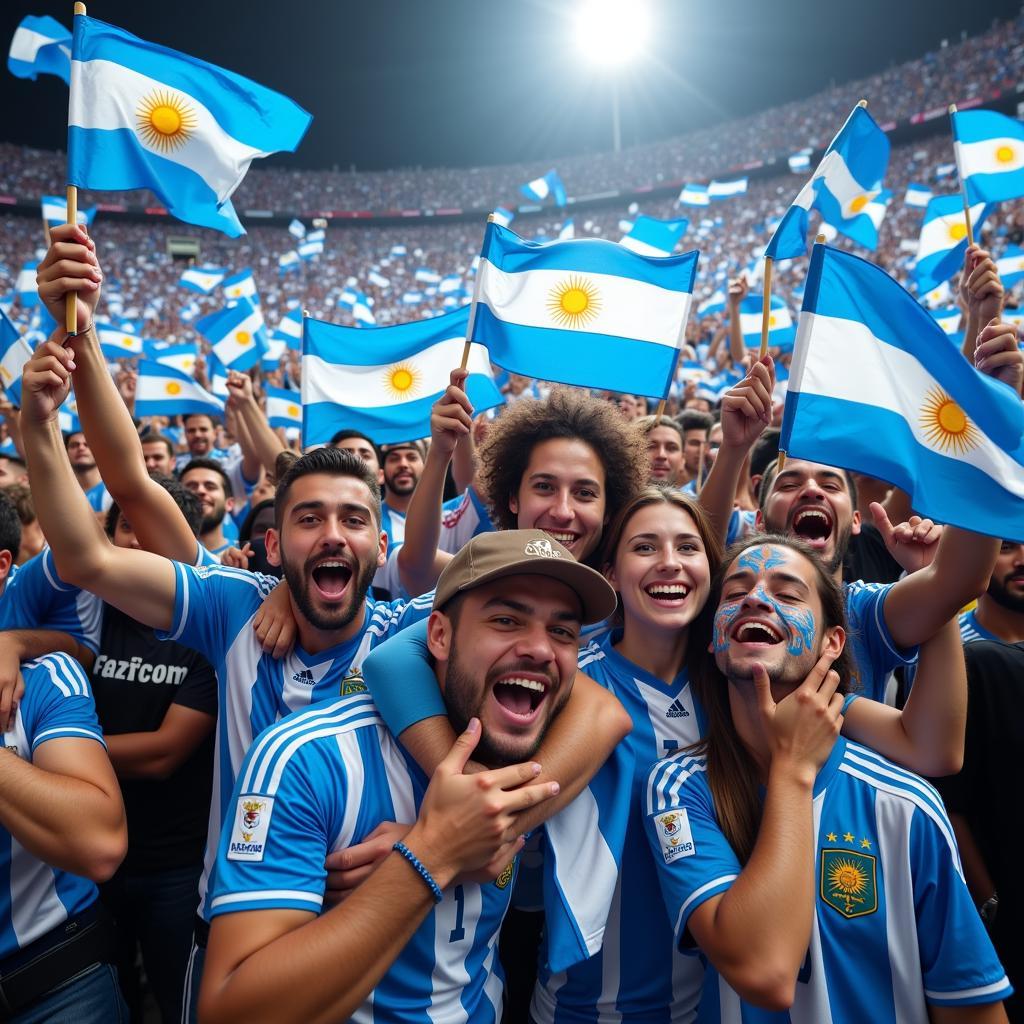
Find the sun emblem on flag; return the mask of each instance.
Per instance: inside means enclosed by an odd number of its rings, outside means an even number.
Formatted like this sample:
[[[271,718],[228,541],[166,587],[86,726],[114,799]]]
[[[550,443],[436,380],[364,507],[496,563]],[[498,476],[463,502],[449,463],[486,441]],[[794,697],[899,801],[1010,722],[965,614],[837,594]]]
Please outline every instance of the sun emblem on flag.
[[[252,338],[249,332],[243,330],[236,332],[235,337],[237,344],[243,347],[247,346],[252,342]]]
[[[122,346],[126,348],[130,348],[133,346],[134,340],[131,336],[122,336],[121,342]]]
[[[927,443],[946,453],[964,454],[979,443],[980,435],[977,429],[957,403],[939,387],[934,387],[928,392],[922,409],[920,423],[923,429]]]
[[[287,407],[287,412],[290,417],[294,418],[298,418],[300,414],[300,408],[294,404],[289,404]]]
[[[601,307],[600,297],[596,287],[590,279],[573,274],[565,281],[555,286],[548,295],[548,309],[554,320],[561,326],[577,329],[592,321],[599,314]]]
[[[421,381],[421,373],[414,365],[408,362],[401,362],[390,367],[385,371],[384,380],[384,386],[391,397],[396,400],[405,400],[413,397],[419,388]]]
[[[777,319],[776,314],[770,312],[768,322],[769,329],[774,329],[777,325]]]
[[[1016,148],[1012,144],[1002,143],[996,147],[994,155],[997,162],[1003,164],[1014,163],[1018,156]]]
[[[850,202],[849,207],[851,214],[860,214],[868,204],[870,200],[868,195],[863,194],[857,196]]]
[[[165,390],[167,394],[175,396],[181,393],[181,384],[176,381],[168,381],[165,385]]]
[[[966,223],[962,220],[949,223],[947,230],[949,239],[955,243],[961,242],[967,235]]]
[[[187,141],[198,125],[198,120],[193,109],[179,93],[157,89],[142,100],[136,113],[137,129],[142,139],[147,145],[167,154],[177,149]]]

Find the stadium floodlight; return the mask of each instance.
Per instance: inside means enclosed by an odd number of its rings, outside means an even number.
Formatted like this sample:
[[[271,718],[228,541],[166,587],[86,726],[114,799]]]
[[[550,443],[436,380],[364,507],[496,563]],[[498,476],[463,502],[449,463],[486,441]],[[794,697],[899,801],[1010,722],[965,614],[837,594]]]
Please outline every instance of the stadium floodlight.
[[[614,69],[627,63],[644,49],[650,29],[649,11],[643,0],[582,0],[576,12],[576,36],[579,48],[586,59],[603,69]]]

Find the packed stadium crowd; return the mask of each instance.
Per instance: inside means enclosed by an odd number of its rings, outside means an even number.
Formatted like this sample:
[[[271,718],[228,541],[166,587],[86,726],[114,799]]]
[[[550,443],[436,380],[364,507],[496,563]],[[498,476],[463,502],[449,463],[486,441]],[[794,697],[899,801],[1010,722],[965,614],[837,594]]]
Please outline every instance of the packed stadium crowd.
[[[413,436],[395,435],[384,404],[372,429],[356,404],[332,409],[330,430],[314,439],[274,417],[274,388],[292,396],[300,419],[333,366],[304,357],[294,333],[244,370],[217,363],[210,318],[225,308],[224,275],[252,270],[249,300],[273,335],[299,310],[373,340],[391,325],[430,320],[469,305],[493,231],[481,220],[325,226],[322,252],[281,264],[299,241],[287,226],[253,226],[238,240],[156,216],[45,226],[32,216],[5,214],[0,274],[0,726],[0,906],[0,1019],[18,1022],[205,1021],[585,1022],[802,1021],[997,1024],[1020,1016],[1022,892],[1016,782],[1024,660],[1024,512],[1024,414],[1024,351],[1015,325],[1024,265],[1000,275],[996,261],[1024,242],[1024,198],[1000,203],[977,229],[956,271],[924,295],[915,271],[925,209],[907,195],[912,185],[955,196],[951,138],[942,132],[893,147],[884,184],[892,194],[871,251],[838,234],[835,249],[865,257],[936,312],[915,324],[943,360],[928,463],[894,429],[875,438],[890,479],[788,454],[781,439],[795,339],[767,343],[741,326],[748,294],[760,304],[764,247],[810,171],[753,177],[743,194],[695,208],[670,196],[522,212],[511,225],[527,241],[579,237],[620,241],[641,217],[689,220],[676,250],[701,252],[674,380],[663,397],[565,385],[489,366],[500,394],[482,414],[469,398],[480,364],[453,366]],[[739,121],[646,146],[557,162],[570,195],[692,180],[825,144],[861,95],[881,123],[1018,87],[1024,58],[1020,18],[873,77]],[[306,218],[323,209],[494,209],[540,170],[527,166],[381,172],[253,170],[235,203]],[[59,192],[65,157],[0,143],[0,194],[22,198]],[[197,345],[191,369],[169,378],[160,414],[144,406],[140,361],[113,352],[108,327],[157,363],[168,346]],[[795,316],[810,285],[806,259],[778,260],[771,289]],[[918,387],[915,340],[894,335],[906,381],[874,381],[886,393]],[[560,307],[563,327],[585,325],[588,263]],[[657,305],[672,288],[642,289],[650,267],[614,287]],[[395,403],[422,370],[410,360],[390,367]],[[889,311],[881,289],[864,300],[863,329]],[[196,241],[198,256],[173,256],[170,236]]]

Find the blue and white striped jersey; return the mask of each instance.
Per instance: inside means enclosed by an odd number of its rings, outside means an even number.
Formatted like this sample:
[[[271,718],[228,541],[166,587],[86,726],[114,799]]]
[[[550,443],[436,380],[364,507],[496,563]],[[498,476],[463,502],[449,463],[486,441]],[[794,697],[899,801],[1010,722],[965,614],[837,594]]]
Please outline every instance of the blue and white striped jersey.
[[[994,635],[978,622],[975,607],[969,611],[959,614],[959,629],[962,642],[966,644],[978,640],[994,640],[999,642],[1000,638]]]
[[[711,966],[707,967],[698,1021],[749,1024],[790,1021],[841,1024],[928,1024],[928,1005],[963,1006],[996,1002],[1011,994],[1010,986],[967,890],[953,833],[939,795],[930,785],[867,748],[839,738],[815,782],[813,801],[815,840],[816,909],[807,959],[799,975],[794,1004],[788,1013],[768,1012],[745,1003]],[[692,912],[709,898],[727,891],[743,869],[718,826],[703,759],[680,753],[653,766],[645,796],[647,836],[654,855],[663,895],[679,942],[688,945],[687,923]]]
[[[369,693],[323,701],[276,724],[259,736],[240,769],[229,816],[221,838],[210,902],[210,915],[273,908],[321,911],[326,878],[324,863],[328,853],[361,842],[381,821],[414,821],[426,787],[426,778],[395,742],[378,715]],[[514,873],[484,885],[468,883],[449,888],[362,1007],[350,1019],[357,1024],[386,1021],[416,1024],[495,1024],[501,1017],[503,979],[497,954],[498,931],[508,905]]]
[[[21,845],[5,827],[0,827],[0,960],[28,945],[90,906],[97,898],[97,887],[90,881],[45,864]],[[61,738],[88,739],[104,744],[87,678],[80,665],[66,654],[52,654],[21,665],[26,688],[13,727],[0,738],[0,746],[7,751],[0,756],[16,756],[30,763],[41,744]]]
[[[404,542],[404,538],[406,522],[406,515],[397,511],[383,501],[381,505],[381,529],[387,536],[389,549],[398,544]]]
[[[700,992],[703,972],[699,960],[679,953],[673,940],[672,923],[664,907],[645,833],[642,800],[651,764],[668,753],[696,742],[703,732],[704,719],[684,672],[670,686],[624,658],[612,646],[621,638],[618,630],[580,650],[579,669],[614,693],[632,717],[633,728],[601,771],[629,772],[629,808],[619,872],[601,950],[591,958],[555,975],[547,969],[548,951],[542,947],[541,964],[531,1012],[538,1024],[629,1022],[640,1024],[680,1024],[693,1019]],[[549,840],[561,824],[557,815],[547,826]],[[588,876],[581,883],[592,888],[593,879]]]
[[[102,479],[99,483],[85,492],[86,496],[91,508],[96,512],[106,512],[113,503],[113,499]]]
[[[441,528],[438,546],[440,550],[455,554],[471,539],[481,533],[493,532],[495,528],[490,518],[487,508],[474,488],[470,485],[465,492],[446,502],[442,506]]]
[[[433,598],[432,592],[410,602],[366,602],[363,630],[347,641],[314,655],[297,646],[280,661],[263,652],[251,623],[263,601],[279,582],[276,578],[224,566],[189,566],[175,562],[177,579],[174,615],[171,630],[156,635],[196,649],[208,659],[217,673],[219,709],[215,745],[213,787],[210,816],[210,836],[219,836],[239,765],[256,735],[283,716],[326,698],[365,690],[359,666],[369,650],[408,624],[429,616]],[[209,842],[205,866],[208,873],[216,853],[214,842]],[[205,894],[205,874],[199,890]]]
[[[0,630],[17,629],[47,629],[65,633],[94,652],[98,652],[102,613],[102,603],[95,595],[63,582],[58,575],[51,551],[47,548],[21,566],[12,566],[0,597]]]
[[[850,632],[847,641],[856,661],[853,676],[854,687],[861,695],[885,703],[887,682],[892,671],[899,666],[915,664],[917,657],[917,648],[904,651],[897,647],[886,624],[883,611],[885,599],[893,584],[856,582],[844,582],[842,586]]]

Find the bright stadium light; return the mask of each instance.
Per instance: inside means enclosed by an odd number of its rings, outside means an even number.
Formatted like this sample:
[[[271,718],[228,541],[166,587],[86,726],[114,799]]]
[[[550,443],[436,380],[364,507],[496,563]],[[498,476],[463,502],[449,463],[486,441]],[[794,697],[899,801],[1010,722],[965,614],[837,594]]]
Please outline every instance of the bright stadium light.
[[[626,64],[642,50],[647,40],[650,26],[647,5],[640,0],[582,0],[576,14],[576,37],[579,48],[587,59],[602,68],[613,68]]]

